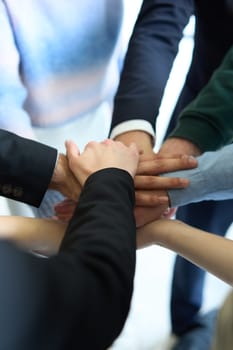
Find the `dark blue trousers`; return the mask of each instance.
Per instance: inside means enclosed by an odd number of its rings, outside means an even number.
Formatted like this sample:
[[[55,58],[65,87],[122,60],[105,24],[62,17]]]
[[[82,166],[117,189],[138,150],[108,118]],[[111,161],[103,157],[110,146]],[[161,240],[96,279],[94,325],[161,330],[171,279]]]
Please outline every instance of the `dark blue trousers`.
[[[178,256],[175,262],[172,282],[171,299],[171,320],[172,332],[178,336],[199,325],[198,312],[202,305],[204,281],[205,277],[205,271],[195,266],[186,260]],[[176,217],[180,220],[195,227],[224,236],[227,230],[233,221],[233,200],[227,200],[225,201],[207,201],[188,205],[179,208]],[[176,125],[178,116],[182,110],[189,102],[195,98],[197,91],[193,92],[189,84],[185,84],[184,88],[179,98],[168,127],[165,138],[169,135]]]
[[[172,332],[179,336],[189,330],[199,326],[198,312],[202,305],[205,272],[191,263],[181,257],[177,256],[175,263],[172,283],[171,308],[171,312]],[[224,201],[208,201],[192,204],[179,208],[177,214],[177,219],[181,220],[195,227],[224,236],[227,230],[233,221],[233,200],[228,200]]]

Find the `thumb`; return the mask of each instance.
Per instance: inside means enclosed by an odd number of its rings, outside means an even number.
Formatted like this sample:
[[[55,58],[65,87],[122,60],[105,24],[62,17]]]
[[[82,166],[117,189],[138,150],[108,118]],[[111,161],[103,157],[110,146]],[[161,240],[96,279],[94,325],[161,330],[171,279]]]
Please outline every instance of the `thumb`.
[[[65,143],[66,150],[66,154],[69,160],[70,160],[79,156],[80,155],[80,151],[78,147],[75,142],[71,140],[67,140]]]
[[[139,151],[137,146],[136,143],[132,142],[133,143],[130,143],[129,147],[138,157],[139,155]]]

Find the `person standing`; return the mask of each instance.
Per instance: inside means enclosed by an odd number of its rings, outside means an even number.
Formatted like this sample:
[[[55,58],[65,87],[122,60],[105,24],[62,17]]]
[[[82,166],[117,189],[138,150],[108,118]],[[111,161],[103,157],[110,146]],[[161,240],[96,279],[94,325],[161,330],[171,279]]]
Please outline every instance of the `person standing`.
[[[65,233],[59,252],[52,257],[47,259],[32,255],[5,239],[0,239],[0,274],[1,278],[0,295],[1,314],[0,319],[1,348],[5,350],[42,349],[94,349],[103,350],[110,346],[122,329],[128,313],[132,294],[135,268],[136,228],[133,212],[134,204],[134,191],[133,178],[136,171],[139,155],[135,145],[127,147],[118,142],[109,140],[101,143],[93,142],[88,144],[81,155],[76,145],[72,141],[67,142],[67,153],[69,166],[82,188],[77,207]],[[6,178],[12,186],[12,193],[6,193],[9,197],[18,198],[29,203],[39,204],[43,194],[51,180],[57,182],[59,171],[53,174],[56,161],[56,150],[31,140],[24,139],[0,129],[1,148],[0,153],[1,170],[0,181],[3,185]],[[4,194],[6,186],[0,187]],[[32,185],[38,190],[33,192]]]
[[[148,0],[143,2],[129,45],[118,90],[114,102],[113,120],[111,126],[111,137],[127,144],[134,141],[145,154],[152,155],[155,141],[155,132],[156,120],[164,91],[174,60],[178,51],[178,46],[183,34],[183,30],[189,20],[191,15],[195,15],[196,20],[192,61],[181,93],[174,111],[168,133],[174,128],[178,114],[196,96],[209,80],[213,72],[220,64],[233,42],[232,12],[231,1],[187,0],[168,1],[158,0]],[[202,304],[202,298],[205,272],[178,257],[175,265],[172,286],[171,309],[172,332],[178,336],[180,336],[192,328],[200,325],[198,313]],[[232,200],[228,201],[195,203],[179,209],[177,215],[178,219],[198,228],[223,235],[233,220],[232,209]],[[199,151],[196,146],[180,139],[176,144],[166,144],[166,148],[162,146],[160,154],[171,152],[184,153],[198,155]],[[192,276],[191,280],[188,276]]]

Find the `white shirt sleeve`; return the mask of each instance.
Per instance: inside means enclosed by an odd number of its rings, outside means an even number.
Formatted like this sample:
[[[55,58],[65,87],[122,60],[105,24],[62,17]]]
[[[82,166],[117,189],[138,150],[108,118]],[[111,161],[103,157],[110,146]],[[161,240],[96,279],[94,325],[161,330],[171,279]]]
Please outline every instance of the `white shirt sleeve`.
[[[113,139],[119,135],[126,132],[137,130],[145,131],[146,132],[152,136],[153,140],[155,139],[154,131],[151,125],[148,121],[141,119],[133,119],[135,120],[131,120],[123,122],[119,124],[115,127],[112,130],[110,136],[111,139]]]

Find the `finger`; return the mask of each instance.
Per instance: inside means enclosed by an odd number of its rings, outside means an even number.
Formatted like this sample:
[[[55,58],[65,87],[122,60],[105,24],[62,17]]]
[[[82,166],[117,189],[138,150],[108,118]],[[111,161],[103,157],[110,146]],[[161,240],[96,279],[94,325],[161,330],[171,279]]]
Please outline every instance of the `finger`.
[[[136,221],[136,226],[139,227],[140,227],[155,220],[159,219],[164,212],[167,207],[166,205],[162,205],[160,206],[148,208],[140,207],[135,207],[134,212],[135,217]]]
[[[67,198],[63,200],[62,201],[55,204],[55,206],[65,206],[69,204],[73,203],[73,204],[77,202],[71,199]]]
[[[58,215],[70,215],[71,212],[71,215],[74,211],[76,207],[72,206],[73,207],[55,207],[54,210],[57,216]]]
[[[110,145],[112,144],[117,141],[113,141],[112,139],[106,139],[100,143],[103,143],[101,144]]]
[[[95,141],[91,141],[87,143],[84,148],[84,151],[88,150],[87,149],[96,147],[96,146],[101,144]]]
[[[171,172],[193,168],[197,166],[197,161],[194,157],[190,156],[182,156],[181,158],[173,159],[159,159],[152,161],[148,161],[140,162],[138,166],[137,173],[137,175],[157,175],[159,174]]]
[[[136,176],[134,179],[134,184],[136,189],[149,190],[157,190],[164,189],[166,190],[176,188],[186,188],[189,184],[190,183],[188,179],[175,177],[174,178],[154,176],[147,176],[139,175],[141,176]]]
[[[65,141],[65,143],[66,151],[68,159],[76,157],[80,155],[80,151],[78,147],[75,143],[75,142],[71,140],[69,140]]]
[[[183,157],[185,155],[182,153],[167,153],[161,154],[163,153],[153,153],[149,154],[144,154],[140,155],[140,161],[146,161],[150,160],[165,159],[179,159]]]
[[[129,147],[133,152],[139,156],[139,151],[137,146],[136,143],[132,142],[129,146]]]
[[[70,203],[66,205],[55,205],[54,207],[54,211],[58,214],[65,214],[73,212],[71,213],[73,213],[76,207],[76,204],[72,203],[72,204]]]
[[[70,221],[71,217],[72,219],[72,215],[57,215],[57,220],[59,220],[63,222],[67,222]]]
[[[169,205],[169,198],[167,194],[159,195],[155,192],[154,194],[153,191],[136,191],[135,194],[135,198],[136,204],[137,206],[146,207],[152,207],[163,204]]]
[[[171,219],[172,218],[175,216],[177,209],[178,208],[167,208],[163,214],[162,214],[161,218]]]

